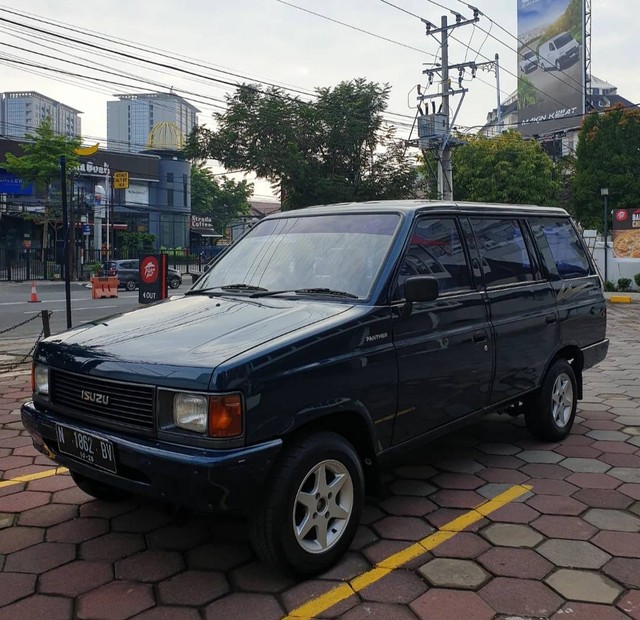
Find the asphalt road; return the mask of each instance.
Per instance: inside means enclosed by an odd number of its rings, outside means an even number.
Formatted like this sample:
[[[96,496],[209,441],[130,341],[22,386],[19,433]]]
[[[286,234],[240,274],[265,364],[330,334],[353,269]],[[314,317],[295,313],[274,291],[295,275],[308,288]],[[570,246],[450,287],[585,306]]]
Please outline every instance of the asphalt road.
[[[64,283],[35,282],[39,303],[30,303],[31,282],[14,283],[10,282],[0,282],[0,332],[10,330],[0,334],[0,341],[21,338],[36,338],[42,330],[42,322],[39,317],[24,325],[14,329],[9,329],[37,315],[43,310],[51,310],[50,325],[52,334],[66,330],[66,308]],[[138,307],[138,291],[130,292],[119,289],[117,298],[91,299],[91,291],[84,282],[72,282],[71,290],[72,326],[136,308]],[[183,283],[180,288],[169,292],[173,294],[184,292],[189,287]]]

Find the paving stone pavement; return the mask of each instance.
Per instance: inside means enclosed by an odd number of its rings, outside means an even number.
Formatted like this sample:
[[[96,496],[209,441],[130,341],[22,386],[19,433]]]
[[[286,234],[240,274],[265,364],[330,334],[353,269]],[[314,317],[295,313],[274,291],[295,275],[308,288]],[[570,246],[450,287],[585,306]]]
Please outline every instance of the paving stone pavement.
[[[585,393],[572,434],[561,445],[532,441],[521,420],[494,415],[411,453],[385,474],[385,486],[378,496],[369,498],[352,548],[337,566],[314,580],[296,581],[275,573],[258,562],[250,549],[245,523],[173,511],[166,506],[135,500],[113,504],[95,501],[76,488],[67,474],[0,488],[0,620],[126,620],[196,620],[277,619],[341,583],[352,578],[514,484],[531,484],[532,492],[490,514],[457,535],[317,616],[321,618],[411,620],[506,620],[542,618],[588,620],[640,619],[640,352],[637,335],[639,306],[609,306],[610,354],[605,362],[585,375]],[[29,396],[29,370],[24,367],[0,375],[0,481],[51,469],[52,463],[34,450],[19,420],[18,405]]]

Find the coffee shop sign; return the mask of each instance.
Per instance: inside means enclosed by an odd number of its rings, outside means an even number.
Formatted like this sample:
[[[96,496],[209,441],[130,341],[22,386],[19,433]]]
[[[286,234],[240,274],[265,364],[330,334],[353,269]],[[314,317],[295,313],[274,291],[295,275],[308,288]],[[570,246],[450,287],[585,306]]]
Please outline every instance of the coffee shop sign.
[[[195,229],[202,228],[209,228],[213,227],[212,218],[210,217],[205,217],[193,215],[191,217],[191,228]]]
[[[109,164],[105,162],[101,165],[94,164],[93,162],[82,162],[78,167],[79,174],[90,175],[102,176],[106,176],[110,174]]]

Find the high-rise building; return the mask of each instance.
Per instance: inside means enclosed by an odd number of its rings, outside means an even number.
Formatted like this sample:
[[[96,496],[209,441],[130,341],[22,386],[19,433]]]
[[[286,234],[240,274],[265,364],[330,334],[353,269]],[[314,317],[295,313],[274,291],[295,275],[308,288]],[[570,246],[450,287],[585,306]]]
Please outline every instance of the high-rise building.
[[[185,139],[197,123],[197,114],[199,110],[183,98],[172,93],[118,94],[119,101],[107,101],[107,141],[108,149],[137,153],[146,149],[149,135],[153,127],[161,123],[173,123],[179,128],[181,136]]]
[[[19,139],[24,138],[26,134],[33,134],[45,118],[50,117],[54,132],[69,137],[81,136],[81,126],[80,111],[70,107],[34,91],[27,92],[6,92],[0,94],[0,130],[4,137]]]

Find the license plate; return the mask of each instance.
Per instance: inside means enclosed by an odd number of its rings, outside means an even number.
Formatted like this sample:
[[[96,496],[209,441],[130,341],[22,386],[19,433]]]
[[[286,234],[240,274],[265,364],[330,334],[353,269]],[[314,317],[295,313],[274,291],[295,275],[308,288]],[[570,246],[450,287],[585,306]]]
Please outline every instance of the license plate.
[[[77,429],[58,424],[56,424],[56,434],[60,452],[73,457],[102,469],[115,473],[117,472],[114,448],[112,442]]]

